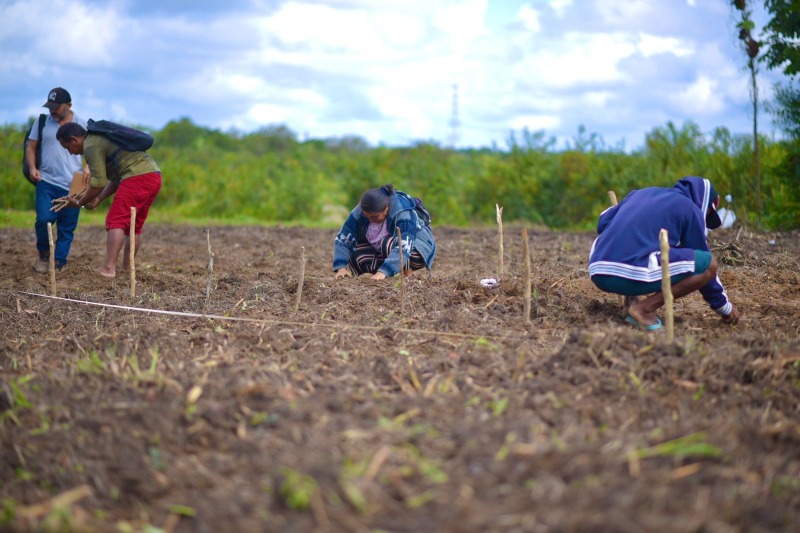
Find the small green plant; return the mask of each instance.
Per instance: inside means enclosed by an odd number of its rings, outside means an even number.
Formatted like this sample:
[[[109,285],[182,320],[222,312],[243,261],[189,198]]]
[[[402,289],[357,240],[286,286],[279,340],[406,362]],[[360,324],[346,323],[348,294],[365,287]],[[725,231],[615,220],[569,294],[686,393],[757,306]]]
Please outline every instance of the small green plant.
[[[632,371],[628,373],[631,380],[637,388],[638,391],[640,395],[644,395],[644,388],[643,383],[639,377]]]
[[[489,346],[489,344],[490,344],[488,340],[482,336],[480,336],[474,340],[474,344],[477,346]]]
[[[494,416],[497,417],[501,416],[506,410],[508,406],[509,401],[508,397],[503,397],[498,399],[490,401],[489,406],[491,409]]]
[[[407,454],[411,464],[408,472],[416,471],[423,476],[430,482],[436,484],[446,483],[448,479],[447,473],[440,469],[436,461],[426,457],[422,454],[418,448],[411,444],[405,444],[402,448]]]
[[[152,355],[151,363],[148,371],[151,376],[155,375],[158,362],[159,358],[159,351],[157,346],[154,346],[151,351]]]
[[[41,423],[39,427],[30,431],[31,436],[36,436],[44,434],[50,431],[51,427],[51,423],[50,419],[44,413],[40,414],[40,419]]]
[[[705,386],[703,383],[694,394],[693,396],[693,400],[700,400],[703,396],[705,392]]]
[[[151,460],[153,467],[157,470],[164,470],[166,466],[161,454],[159,448],[155,446],[148,446],[148,454]]]
[[[516,440],[516,433],[511,432],[506,435],[504,443],[495,455],[495,459],[498,463],[502,461],[507,457],[511,450],[511,447]]]
[[[106,364],[100,357],[97,351],[93,350],[86,354],[86,356],[77,360],[76,364],[76,368],[79,373],[92,374],[103,374],[106,370]]]
[[[722,450],[714,445],[705,442],[706,436],[704,432],[698,432],[650,447],[637,450],[636,453],[639,458],[646,458],[659,456],[684,458],[689,457],[716,458],[722,455]]]
[[[284,479],[280,486],[279,493],[290,509],[299,510],[304,510],[308,508],[318,488],[316,481],[313,477],[299,472],[287,467],[282,467],[281,469]]]
[[[416,508],[420,507],[433,500],[436,496],[430,491],[426,491],[424,492],[410,497],[405,500],[407,507],[412,508]]]
[[[16,504],[15,500],[8,498],[4,498],[0,507],[0,525],[4,526],[12,524],[15,518],[16,514]]]
[[[368,504],[367,499],[359,483],[360,478],[364,475],[368,467],[367,461],[354,462],[348,459],[346,459],[339,478],[339,482],[347,499],[350,503],[358,512],[363,514],[368,509]]]
[[[18,481],[23,482],[32,480],[34,476],[32,473],[18,466],[15,470],[15,474]]]
[[[196,510],[191,507],[183,505],[170,505],[168,509],[170,513],[182,516],[191,517],[196,516]]]
[[[23,376],[18,380],[10,379],[9,385],[11,389],[13,406],[21,408],[32,409],[33,406],[26,396],[21,387],[33,379],[33,376]]]
[[[779,497],[790,498],[800,494],[800,479],[793,476],[778,476],[771,482],[770,490],[773,494]]]

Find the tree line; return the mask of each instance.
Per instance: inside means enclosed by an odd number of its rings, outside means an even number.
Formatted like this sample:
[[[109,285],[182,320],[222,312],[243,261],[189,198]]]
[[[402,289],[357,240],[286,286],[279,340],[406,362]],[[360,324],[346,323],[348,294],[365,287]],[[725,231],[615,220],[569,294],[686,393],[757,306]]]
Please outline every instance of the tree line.
[[[723,197],[731,194],[735,211],[740,221],[774,229],[800,228],[800,140],[777,141],[759,136],[758,143],[761,160],[761,195],[757,198],[753,185],[753,140],[747,135],[733,135],[725,127],[704,133],[693,123],[660,125],[647,134],[644,147],[633,152],[606,146],[601,137],[580,129],[565,149],[556,149],[556,140],[542,131],[510,132],[505,148],[451,149],[428,141],[405,147],[371,146],[358,136],[300,141],[295,133],[283,125],[273,125],[251,133],[225,132],[198,126],[186,117],[170,122],[161,131],[151,131],[156,142],[150,151],[164,173],[164,186],[157,202],[157,209],[182,218],[213,218],[233,221],[247,219],[270,223],[340,224],[365,190],[387,183],[421,198],[434,216],[434,223],[457,226],[494,223],[496,203],[504,207],[504,221],[518,221],[560,229],[592,229],[600,212],[608,206],[607,191],[613,190],[621,200],[631,190],[651,186],[670,186],[687,174],[709,178]],[[0,125],[0,209],[33,210],[33,189],[21,174],[22,141],[28,125]],[[762,201],[760,216],[755,210]]]

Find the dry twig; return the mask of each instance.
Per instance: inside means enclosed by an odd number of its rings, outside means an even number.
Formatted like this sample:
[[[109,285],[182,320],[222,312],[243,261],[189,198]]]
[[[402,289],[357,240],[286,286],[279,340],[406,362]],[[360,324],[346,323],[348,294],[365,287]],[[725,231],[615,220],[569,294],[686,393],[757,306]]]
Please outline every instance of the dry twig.
[[[664,298],[664,302],[666,314],[667,342],[672,343],[674,339],[674,325],[673,298],[669,268],[669,252],[670,248],[668,238],[668,233],[666,229],[661,229],[660,234],[661,261],[662,267],[662,293]]]
[[[499,265],[498,280],[501,280],[504,274],[504,245],[503,232],[502,217],[503,207],[496,203],[496,218],[498,226],[499,252]]]
[[[531,264],[527,228],[523,227],[522,230],[522,239],[523,257],[525,268],[525,277],[524,298],[523,307],[524,319],[523,321],[525,325],[530,324],[531,296]]]
[[[72,199],[76,200],[80,200],[85,193],[89,189],[85,188],[79,192],[73,195],[68,195],[63,197],[57,198],[52,201],[53,206],[50,209],[50,211],[60,212],[64,208],[69,206]]]
[[[208,270],[207,276],[206,297],[205,304],[204,308],[207,308],[209,303],[213,274],[214,254],[212,251],[210,241],[210,230],[206,229],[208,248],[208,252],[209,258],[207,270]]]
[[[56,286],[55,263],[55,248],[53,234],[52,223],[48,222],[47,227],[49,246],[49,268],[51,292],[51,296],[55,296],[57,291]]]
[[[135,298],[136,277],[135,276],[135,234],[136,212],[136,207],[131,207],[130,227],[129,234],[129,259],[130,281],[130,295],[131,299]]]

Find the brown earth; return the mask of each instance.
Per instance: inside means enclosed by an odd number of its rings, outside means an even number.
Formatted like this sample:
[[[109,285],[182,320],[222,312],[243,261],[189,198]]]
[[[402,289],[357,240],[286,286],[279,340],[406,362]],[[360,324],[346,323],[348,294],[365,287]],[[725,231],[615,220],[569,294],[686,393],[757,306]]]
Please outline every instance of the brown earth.
[[[417,272],[401,289],[397,280],[333,279],[330,264],[334,231],[302,228],[213,227],[208,235],[215,255],[208,302],[208,242],[204,228],[151,225],[138,258],[136,296],[131,300],[129,276],[121,272],[116,285],[91,273],[105,251],[103,228],[83,226],[79,229],[68,269],[57,277],[57,300],[50,298],[49,276],[33,273],[34,243],[31,229],[0,229],[0,530],[153,531],[709,531],[796,531],[800,514],[800,234],[763,234],[740,229],[715,231],[711,239],[723,283],[744,317],[736,328],[723,324],[696,294],[675,303],[675,343],[662,334],[636,331],[621,320],[617,298],[594,289],[585,272],[591,233],[530,232],[533,295],[530,324],[523,323],[524,277],[519,226],[505,231],[505,274],[498,288],[482,288],[480,279],[498,275],[497,230],[437,228],[438,256],[432,277]],[[303,249],[307,260],[299,310],[294,313]],[[143,307],[177,314],[145,313]]]

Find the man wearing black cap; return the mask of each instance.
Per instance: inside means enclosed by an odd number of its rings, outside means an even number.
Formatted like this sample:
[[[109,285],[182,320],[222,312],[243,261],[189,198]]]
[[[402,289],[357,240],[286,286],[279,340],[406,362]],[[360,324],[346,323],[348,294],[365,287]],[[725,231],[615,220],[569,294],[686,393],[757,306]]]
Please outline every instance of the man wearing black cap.
[[[717,275],[718,264],[710,252],[707,242],[707,230],[719,228],[721,222],[716,210],[719,200],[719,195],[708,180],[698,177],[684,177],[672,188],[653,187],[632,191],[619,204],[608,209],[600,215],[597,228],[598,236],[592,246],[589,261],[589,273],[594,284],[603,291],[625,296],[628,315],[625,320],[639,328],[651,331],[663,327],[655,311],[665,303],[661,292],[660,233],[661,228],[667,229],[670,247],[669,265],[673,296],[677,299],[699,290],[710,307],[727,323],[735,324],[740,320],[739,312],[729,299]],[[644,300],[637,297],[650,294]]]
[[[81,155],[71,155],[56,139],[56,133],[61,125],[71,122],[77,122],[86,128],[86,122],[75,115],[72,110],[71,96],[65,89],[58,87],[51,90],[44,105],[49,111],[40,140],[38,130],[38,117],[32,126],[25,154],[30,170],[31,179],[36,185],[36,244],[38,255],[34,268],[37,272],[47,273],[49,262],[49,240],[47,232],[47,223],[56,223],[57,235],[55,246],[55,259],[56,267],[59,271],[66,265],[80,211],[75,209],[65,209],[51,212],[52,200],[66,196],[69,192],[74,175],[88,175],[88,168],[82,172]],[[41,155],[38,169],[36,165],[36,151],[41,142]]]

